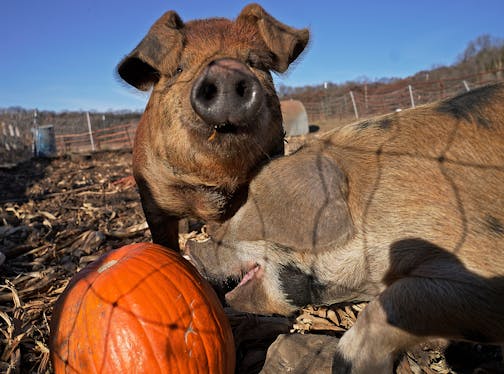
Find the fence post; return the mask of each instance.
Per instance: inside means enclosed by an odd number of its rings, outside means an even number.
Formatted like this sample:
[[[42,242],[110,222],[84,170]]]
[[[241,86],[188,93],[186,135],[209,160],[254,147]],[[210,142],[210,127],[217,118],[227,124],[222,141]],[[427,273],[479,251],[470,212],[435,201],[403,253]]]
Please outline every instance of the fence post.
[[[365,110],[367,114],[368,110],[368,86],[366,82],[364,88],[365,95],[365,99],[364,97],[365,103]]]
[[[91,122],[90,119],[89,112],[86,112],[87,121],[88,129],[90,140],[91,145],[93,153],[95,150],[95,146],[93,137],[92,132]]]
[[[443,99],[444,97],[444,86],[442,78],[440,81],[439,79],[440,91],[440,95],[439,99]]]
[[[327,120],[329,116],[328,113],[328,103],[327,92],[328,82],[324,82],[323,88],[324,86],[323,108],[324,118]]]
[[[409,93],[410,94],[411,106],[413,108],[415,108],[415,104],[414,99],[412,87],[411,85],[408,85]]]
[[[125,124],[124,130],[127,136],[129,146],[130,146],[131,149],[133,146],[131,139],[131,137],[129,133],[129,130],[130,124],[126,125]]]
[[[33,113],[33,120],[32,139],[32,154],[35,155],[37,154],[36,143],[36,139],[38,131],[38,124],[37,115],[38,117],[37,109],[35,109]]]
[[[351,91],[350,90],[350,94],[352,102],[355,115],[356,119],[360,118],[358,113],[356,104],[353,92]]]

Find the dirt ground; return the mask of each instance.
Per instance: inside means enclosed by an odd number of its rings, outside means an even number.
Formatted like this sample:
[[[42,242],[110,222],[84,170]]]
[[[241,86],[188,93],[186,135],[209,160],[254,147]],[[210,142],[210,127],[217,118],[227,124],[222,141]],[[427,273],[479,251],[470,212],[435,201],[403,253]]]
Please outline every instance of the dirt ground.
[[[54,159],[33,159],[11,168],[0,169],[0,267],[0,373],[52,373],[47,343],[52,306],[73,275],[104,252],[132,242],[150,241],[150,234],[145,223],[136,189],[131,183],[131,155],[128,150],[62,157]],[[340,336],[352,323],[365,304],[341,307],[308,309],[295,318],[253,316],[227,310],[234,332],[238,355],[237,373],[258,373],[262,367],[267,349],[278,334],[293,331]],[[423,346],[405,355],[398,365],[397,373],[504,373],[500,348],[475,344],[436,344]],[[474,316],[476,324],[479,316]]]

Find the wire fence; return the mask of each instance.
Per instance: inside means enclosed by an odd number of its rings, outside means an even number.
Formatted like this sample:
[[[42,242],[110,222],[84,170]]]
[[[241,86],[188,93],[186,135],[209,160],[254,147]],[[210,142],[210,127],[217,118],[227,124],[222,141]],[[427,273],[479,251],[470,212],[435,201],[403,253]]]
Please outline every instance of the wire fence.
[[[91,152],[100,150],[123,149],[132,147],[137,124],[141,114],[133,112],[123,113],[59,113],[31,111],[19,109],[0,110],[0,166],[9,166],[33,157],[37,152],[37,142],[41,137],[36,135],[50,128],[54,142],[54,156],[71,153]]]
[[[53,126],[57,155],[75,152],[86,152],[110,149],[131,148],[140,114],[134,112],[112,113],[79,113],[75,112],[61,113],[30,111],[19,109],[0,110],[0,166],[11,165],[33,157],[35,150],[35,135],[37,128]],[[334,124],[350,122],[359,119],[392,112],[428,103],[464,92],[486,84],[504,80],[504,69],[463,77],[433,81],[417,82],[400,85],[387,85],[388,91],[369,90],[365,84],[344,94],[336,95],[329,94],[330,90],[321,89],[318,93],[302,99],[311,125],[327,121]]]
[[[110,149],[115,149],[132,148],[133,144],[134,134],[136,130],[137,123],[127,123],[93,131],[78,133],[64,134],[56,135],[56,146],[59,153],[64,153],[90,151]]]
[[[433,81],[418,82],[397,86],[390,90],[372,93],[368,91],[367,85],[363,85],[344,94],[336,95],[331,95],[325,89],[321,89],[321,94],[312,96],[311,98],[302,100],[308,115],[309,123],[332,120],[346,122],[414,107],[459,94],[490,83],[504,80],[504,69],[469,76]]]

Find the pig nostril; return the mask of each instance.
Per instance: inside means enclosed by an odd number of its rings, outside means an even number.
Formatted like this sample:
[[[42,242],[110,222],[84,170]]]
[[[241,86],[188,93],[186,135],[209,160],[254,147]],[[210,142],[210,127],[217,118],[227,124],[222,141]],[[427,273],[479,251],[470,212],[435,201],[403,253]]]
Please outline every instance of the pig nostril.
[[[236,92],[238,96],[244,98],[247,90],[247,85],[245,81],[243,79],[236,84]]]
[[[214,99],[217,94],[217,88],[215,84],[209,83],[210,84],[203,85],[200,89],[199,95],[198,96],[206,101],[210,101]]]

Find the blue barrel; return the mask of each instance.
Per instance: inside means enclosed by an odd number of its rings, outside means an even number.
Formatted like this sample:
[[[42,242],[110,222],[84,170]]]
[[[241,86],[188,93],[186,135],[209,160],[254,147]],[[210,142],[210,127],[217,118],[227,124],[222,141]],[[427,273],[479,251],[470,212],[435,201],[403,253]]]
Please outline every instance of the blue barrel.
[[[55,157],[57,154],[56,141],[54,129],[53,125],[46,125],[40,126],[35,130],[35,156],[40,157]]]

